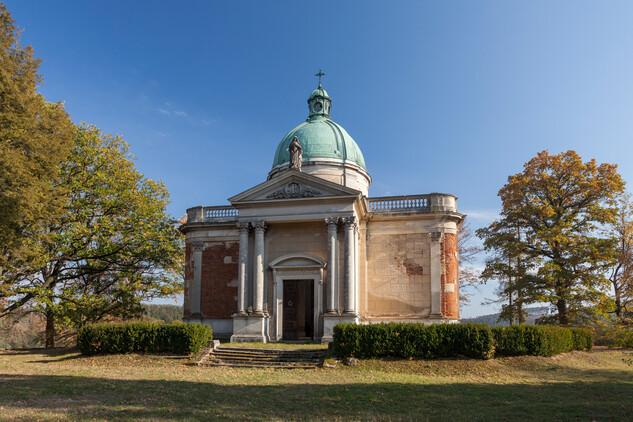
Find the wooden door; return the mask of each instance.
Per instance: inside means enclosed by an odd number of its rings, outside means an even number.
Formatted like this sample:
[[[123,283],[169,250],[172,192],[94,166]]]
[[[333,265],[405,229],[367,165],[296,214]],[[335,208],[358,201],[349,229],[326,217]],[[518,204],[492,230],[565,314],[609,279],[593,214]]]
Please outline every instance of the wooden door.
[[[299,335],[298,330],[299,326],[298,319],[299,281],[295,280],[284,280],[283,295],[283,340],[298,340]]]
[[[303,291],[301,295],[301,299],[304,305],[303,307],[304,311],[304,320],[302,325],[304,330],[300,330],[299,336],[308,339],[313,339],[314,333],[313,334],[314,316],[314,299],[313,288],[314,280],[306,280],[303,284]]]

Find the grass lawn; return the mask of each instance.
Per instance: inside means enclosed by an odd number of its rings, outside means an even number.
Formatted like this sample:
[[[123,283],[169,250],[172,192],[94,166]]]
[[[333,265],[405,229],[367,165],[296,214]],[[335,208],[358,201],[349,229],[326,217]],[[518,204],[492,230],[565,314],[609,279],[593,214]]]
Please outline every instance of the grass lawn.
[[[486,361],[462,360],[363,361],[360,366],[332,369],[290,370],[192,367],[184,365],[182,360],[136,355],[84,357],[69,350],[0,351],[0,420],[149,420],[166,419],[189,420],[432,420],[462,421],[517,420],[543,421],[562,420],[606,420],[621,421],[633,419],[633,350],[603,350],[591,352],[574,352],[550,358],[532,357],[503,358]]]

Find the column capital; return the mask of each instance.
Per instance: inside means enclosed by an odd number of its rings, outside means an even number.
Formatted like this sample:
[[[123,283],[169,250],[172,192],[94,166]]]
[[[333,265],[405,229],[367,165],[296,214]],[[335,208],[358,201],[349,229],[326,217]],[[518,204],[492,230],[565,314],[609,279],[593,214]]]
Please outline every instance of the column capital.
[[[244,231],[248,231],[250,227],[250,223],[248,222],[240,222],[236,223],[237,228],[241,231],[240,232]]]
[[[326,224],[328,228],[336,228],[339,223],[339,217],[327,217],[329,218],[325,218],[325,224]]]
[[[357,226],[356,217],[354,216],[348,216],[350,217],[345,217],[341,218],[341,220],[342,224],[346,227],[350,227],[355,228],[356,224]]]
[[[267,228],[265,221],[261,220],[250,223],[254,226],[253,227],[256,232],[262,232],[266,230]]]
[[[442,232],[430,232],[429,235],[431,241],[434,242],[438,242],[441,240],[442,236]]]
[[[200,252],[204,251],[205,247],[205,243],[201,241],[194,241],[196,242],[191,242],[192,247],[194,252]]]

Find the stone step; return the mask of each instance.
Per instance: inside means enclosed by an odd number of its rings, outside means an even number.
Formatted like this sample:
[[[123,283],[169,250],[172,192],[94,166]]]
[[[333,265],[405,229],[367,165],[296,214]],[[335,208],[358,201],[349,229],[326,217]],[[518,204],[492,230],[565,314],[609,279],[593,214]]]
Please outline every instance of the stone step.
[[[303,365],[281,364],[272,364],[266,365],[243,363],[235,363],[213,362],[204,362],[200,364],[200,366],[219,367],[225,367],[248,368],[262,368],[285,369],[314,369],[318,367],[318,365]]]
[[[299,362],[290,362],[268,361],[241,361],[221,359],[209,359],[202,362],[202,363],[215,364],[229,364],[242,365],[265,366],[276,366],[280,365],[293,366],[311,366],[313,367],[320,366],[321,361],[317,361],[309,362],[311,361]]]
[[[251,362],[274,363],[317,363],[322,361],[322,359],[299,359],[295,360],[279,359],[255,358],[234,357],[228,356],[220,356],[211,354],[207,358],[207,360],[225,361],[244,362]]]
[[[304,360],[321,359],[325,357],[325,354],[316,354],[294,355],[286,355],[282,354],[278,355],[266,354],[267,355],[261,354],[257,355],[255,354],[233,353],[228,353],[223,351],[219,352],[212,352],[216,356],[220,356],[240,358],[249,359],[268,359],[291,360]]]
[[[315,364],[319,364],[323,359],[310,359],[292,360],[270,359],[251,359],[237,358],[218,356],[211,356],[207,359],[212,360],[227,362],[242,363],[240,362],[275,363],[296,363]]]
[[[328,350],[322,349],[288,350],[268,349],[238,348],[222,347],[218,347],[214,350],[211,350],[204,358],[199,361],[198,365],[211,366],[252,367],[281,368],[314,368],[320,366]]]
[[[286,362],[309,361],[320,361],[325,357],[319,356],[306,356],[290,358],[291,357],[275,356],[248,356],[225,354],[221,354],[211,353],[209,356],[218,359],[231,359],[235,360],[258,361],[282,361]]]
[[[214,351],[214,353],[232,354],[234,355],[257,356],[278,356],[291,357],[314,356],[324,356],[328,352],[322,349],[320,350],[292,351],[286,351],[268,350],[260,351],[239,349],[229,348],[219,348]]]
[[[312,353],[325,354],[327,351],[327,349],[308,349],[294,350],[272,349],[243,348],[225,347],[218,347],[215,351],[229,351],[239,353],[271,354],[290,354],[288,355],[298,354],[299,355]]]

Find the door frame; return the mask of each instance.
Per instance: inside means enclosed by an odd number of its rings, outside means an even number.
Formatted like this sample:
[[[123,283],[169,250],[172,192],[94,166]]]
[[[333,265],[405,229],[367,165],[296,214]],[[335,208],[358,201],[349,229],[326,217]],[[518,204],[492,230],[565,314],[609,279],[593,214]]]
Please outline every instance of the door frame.
[[[325,262],[318,258],[303,254],[292,254],[277,259],[269,264],[269,268],[272,268],[273,273],[274,291],[272,324],[273,332],[271,337],[275,340],[281,340],[283,333],[283,294],[284,280],[313,280],[313,339],[318,340],[322,337],[321,322],[323,303],[323,270],[325,266]]]

